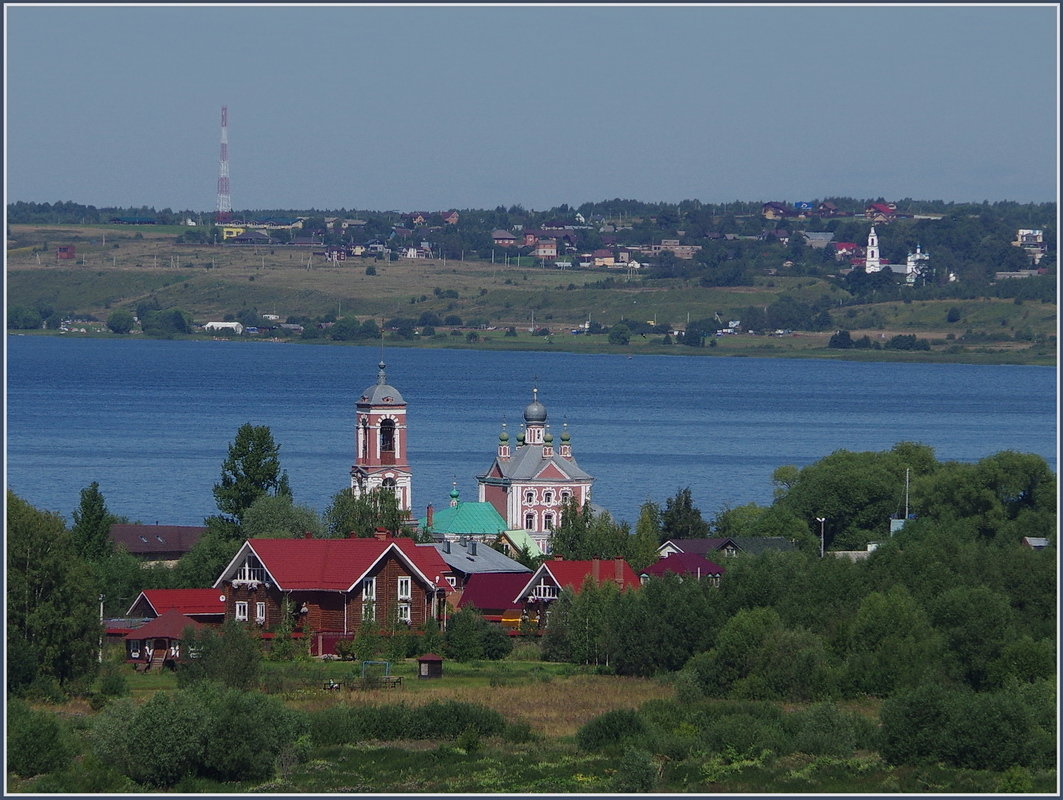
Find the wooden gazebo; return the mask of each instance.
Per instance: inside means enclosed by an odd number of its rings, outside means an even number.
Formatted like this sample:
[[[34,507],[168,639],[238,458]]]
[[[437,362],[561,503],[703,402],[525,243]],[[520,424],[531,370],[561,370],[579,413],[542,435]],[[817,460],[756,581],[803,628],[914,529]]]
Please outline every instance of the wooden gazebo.
[[[186,629],[191,628],[197,630],[205,626],[172,608],[140,627],[131,631],[124,637],[127,649],[127,662],[132,663],[138,671],[161,670],[164,665],[173,668],[183,657],[180,645]]]

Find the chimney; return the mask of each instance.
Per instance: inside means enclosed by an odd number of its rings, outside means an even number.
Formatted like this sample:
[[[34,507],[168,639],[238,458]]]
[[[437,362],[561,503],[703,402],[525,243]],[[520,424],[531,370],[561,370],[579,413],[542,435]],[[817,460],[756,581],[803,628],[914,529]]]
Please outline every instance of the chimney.
[[[433,518],[434,512],[433,505],[429,504],[426,511],[426,527],[431,528],[433,524]]]
[[[304,531],[303,536],[304,539],[309,539],[313,538],[313,535],[311,531]]]
[[[451,541],[444,539],[443,543],[443,552],[449,554],[451,551]]]
[[[387,540],[389,537],[389,532],[385,529],[381,528],[377,528],[374,532],[374,538],[381,540]]]
[[[477,543],[474,541],[470,541],[468,544],[468,554],[471,556],[475,556],[476,554]]]

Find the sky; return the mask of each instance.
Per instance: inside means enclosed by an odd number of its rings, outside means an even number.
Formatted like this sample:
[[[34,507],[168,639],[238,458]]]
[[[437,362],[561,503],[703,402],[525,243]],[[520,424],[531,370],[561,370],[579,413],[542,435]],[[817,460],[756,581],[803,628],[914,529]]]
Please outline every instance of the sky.
[[[262,6],[61,6],[5,5],[5,201],[57,202],[211,212],[217,207],[221,107],[227,105],[231,195],[233,209],[439,210],[519,205],[536,210],[616,198],[656,202],[802,201],[833,197],[937,200],[1047,202],[1058,198],[1059,8],[1055,5],[842,5]]]

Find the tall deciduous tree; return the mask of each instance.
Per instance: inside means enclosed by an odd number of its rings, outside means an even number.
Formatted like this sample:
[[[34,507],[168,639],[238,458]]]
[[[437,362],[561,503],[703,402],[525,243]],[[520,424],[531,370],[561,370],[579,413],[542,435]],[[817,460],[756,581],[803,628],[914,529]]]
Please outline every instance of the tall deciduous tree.
[[[397,498],[394,492],[379,487],[356,497],[349,488],[342,490],[333,496],[331,503],[324,513],[324,522],[327,535],[332,538],[343,538],[353,534],[360,538],[372,537],[377,528],[381,528],[389,532],[401,534],[406,532],[404,525],[405,515],[399,507]]]
[[[214,486],[213,491],[219,510],[241,524],[246,511],[259,497],[269,494],[290,494],[286,473],[282,474],[280,469],[279,446],[274,442],[269,426],[256,426],[246,423],[238,429],[235,439],[229,446],[227,457],[223,463],[220,482]]]
[[[278,495],[264,495],[255,500],[245,513],[242,529],[246,538],[289,538],[300,537],[307,533],[319,538],[325,530],[318,514],[311,508],[294,504],[290,495],[280,494]]]
[[[76,553],[70,534],[58,514],[39,511],[9,491],[7,497],[7,627],[8,646],[32,657],[40,674],[53,676],[61,682],[95,674],[101,633],[97,593],[87,565]]]

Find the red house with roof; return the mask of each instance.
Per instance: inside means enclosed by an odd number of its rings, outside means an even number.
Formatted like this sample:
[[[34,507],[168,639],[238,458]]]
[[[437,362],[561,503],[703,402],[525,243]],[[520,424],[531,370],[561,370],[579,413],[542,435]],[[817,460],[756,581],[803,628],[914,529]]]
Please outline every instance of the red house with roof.
[[[612,582],[622,590],[640,588],[641,582],[628,563],[622,559],[565,560],[556,557],[541,564],[514,597],[514,601],[521,604],[528,618],[538,620],[540,625],[545,627],[549,612],[549,605],[556,600],[563,589],[579,594],[587,581],[600,585]]]
[[[508,632],[516,632],[520,625],[524,606],[517,597],[528,581],[528,572],[522,573],[479,573],[470,575],[457,606],[458,610],[465,608],[475,609],[488,621],[499,625]]]
[[[446,578],[452,571],[432,544],[419,545],[407,537],[362,539],[248,539],[214,584],[225,607],[225,617],[259,627],[267,639],[284,622],[290,621],[294,631],[314,634],[309,651],[314,655],[334,654],[337,639],[352,638],[364,620],[420,626],[430,617],[444,623],[447,596],[453,591]]]
[[[212,588],[200,589],[154,589],[142,591],[127,610],[125,617],[143,619],[156,618],[168,611],[175,610],[188,618],[205,625],[220,625],[224,619],[225,611],[224,603],[220,600],[218,591]]]
[[[718,586],[725,569],[698,553],[670,552],[662,558],[639,573],[640,580],[644,583],[649,579],[655,577],[663,577],[669,574],[675,575],[681,578],[692,577],[697,580],[706,580],[714,585]]]

